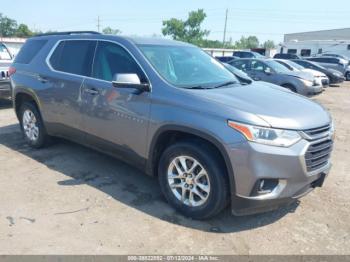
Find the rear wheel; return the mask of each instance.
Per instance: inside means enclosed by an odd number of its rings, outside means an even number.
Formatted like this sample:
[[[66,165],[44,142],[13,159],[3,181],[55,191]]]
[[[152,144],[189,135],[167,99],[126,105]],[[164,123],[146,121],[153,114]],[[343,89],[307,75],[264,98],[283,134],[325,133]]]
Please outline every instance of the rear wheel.
[[[39,148],[45,146],[49,140],[49,136],[48,136],[44,127],[42,119],[40,114],[37,108],[32,102],[26,102],[21,105],[19,112],[20,123],[22,132],[27,143],[31,146],[35,148]]]
[[[159,164],[159,180],[161,188],[167,200],[171,204],[184,215],[190,217],[197,219],[203,219],[211,217],[217,214],[227,205],[228,199],[228,187],[227,178],[224,166],[216,158],[216,156],[210,148],[211,147],[201,146],[191,142],[179,142],[166,149],[162,155]]]

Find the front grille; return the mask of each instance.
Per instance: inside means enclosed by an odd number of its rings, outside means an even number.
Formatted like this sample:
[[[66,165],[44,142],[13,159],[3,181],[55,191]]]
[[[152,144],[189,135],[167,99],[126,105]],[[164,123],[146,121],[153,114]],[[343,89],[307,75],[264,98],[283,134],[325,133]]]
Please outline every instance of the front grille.
[[[324,137],[329,136],[331,128],[331,126],[330,125],[326,125],[318,128],[308,129],[310,130],[304,130],[303,132],[307,139],[310,140],[315,140]]]
[[[330,82],[326,79],[322,79],[321,82],[322,80],[322,85],[328,85],[329,83]]]
[[[331,139],[327,139],[319,142],[311,143],[305,155],[305,158],[307,170],[309,172],[316,170],[324,166],[328,163],[331,153],[333,146],[333,142]]]

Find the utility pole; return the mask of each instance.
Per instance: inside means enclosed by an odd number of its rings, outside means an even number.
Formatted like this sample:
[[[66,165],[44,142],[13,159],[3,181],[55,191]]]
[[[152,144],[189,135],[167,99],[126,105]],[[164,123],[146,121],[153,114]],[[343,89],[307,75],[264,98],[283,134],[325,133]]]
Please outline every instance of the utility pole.
[[[100,20],[100,16],[98,16],[97,21],[97,27],[99,33],[100,31],[100,27],[101,25]]]
[[[228,9],[226,9],[225,22],[224,26],[223,41],[223,47],[225,47],[226,37],[227,23],[228,13]]]

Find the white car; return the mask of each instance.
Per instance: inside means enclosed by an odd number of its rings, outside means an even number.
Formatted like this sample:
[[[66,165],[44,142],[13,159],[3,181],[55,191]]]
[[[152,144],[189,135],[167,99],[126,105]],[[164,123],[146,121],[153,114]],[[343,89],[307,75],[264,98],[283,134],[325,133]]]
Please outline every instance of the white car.
[[[305,68],[302,66],[294,62],[289,60],[279,59],[275,59],[276,61],[285,66],[292,71],[301,71],[309,73],[314,77],[316,81],[322,85],[324,87],[328,87],[330,83],[329,79],[324,73],[311,69]],[[350,78],[350,73],[349,76]]]

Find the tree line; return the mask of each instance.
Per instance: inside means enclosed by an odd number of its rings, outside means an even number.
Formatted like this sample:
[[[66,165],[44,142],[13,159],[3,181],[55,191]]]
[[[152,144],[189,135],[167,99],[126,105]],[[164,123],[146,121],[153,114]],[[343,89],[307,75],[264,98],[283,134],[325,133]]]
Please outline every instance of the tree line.
[[[261,47],[266,48],[275,48],[275,44],[272,40],[268,40],[262,43],[261,44],[256,36],[249,36],[247,37],[243,36],[238,40],[234,42],[232,38],[224,43],[221,41],[207,39],[211,31],[201,28],[202,24],[207,16],[203,9],[199,9],[196,11],[192,11],[188,14],[188,18],[185,20],[174,18],[168,20],[164,20],[162,24],[162,33],[164,36],[168,36],[175,40],[187,42],[201,47],[212,48],[248,49]],[[53,32],[53,31],[41,32],[43,31],[33,31],[25,24],[20,24],[15,20],[5,16],[0,13],[0,37],[30,37],[37,34]],[[120,29],[114,29],[108,26],[102,30],[103,33],[108,34],[121,34]]]

